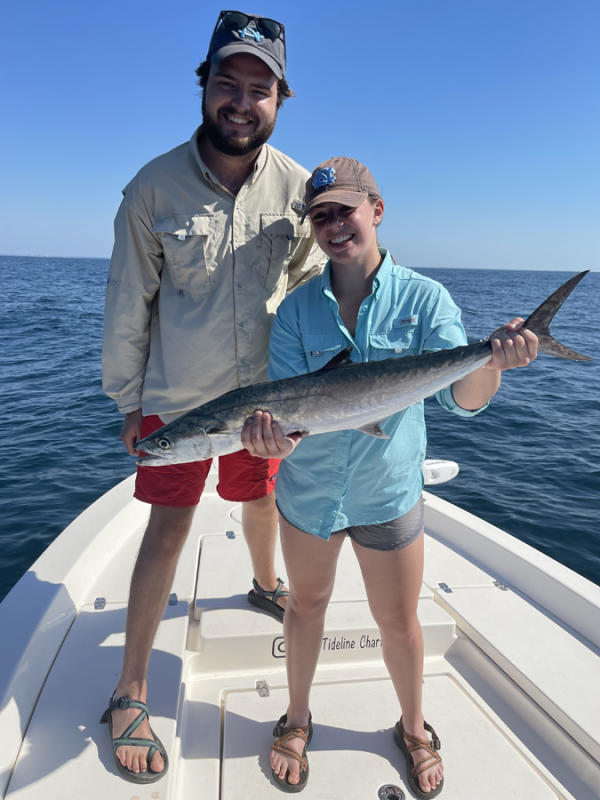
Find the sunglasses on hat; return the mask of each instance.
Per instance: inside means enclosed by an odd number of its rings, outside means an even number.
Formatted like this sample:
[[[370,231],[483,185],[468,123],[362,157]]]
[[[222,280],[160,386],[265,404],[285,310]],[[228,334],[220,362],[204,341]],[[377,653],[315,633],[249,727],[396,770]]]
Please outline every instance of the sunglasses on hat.
[[[274,19],[253,15],[248,15],[242,12],[237,11],[223,10],[220,14],[213,32],[213,37],[217,30],[221,27],[227,30],[243,30],[248,27],[252,21],[256,30],[264,37],[274,41],[280,38],[285,42],[285,30],[283,25]]]

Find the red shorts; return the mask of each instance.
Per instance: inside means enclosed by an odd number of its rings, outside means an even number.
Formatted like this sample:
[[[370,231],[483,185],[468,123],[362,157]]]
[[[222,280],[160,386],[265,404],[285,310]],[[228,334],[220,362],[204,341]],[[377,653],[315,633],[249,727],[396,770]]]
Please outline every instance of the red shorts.
[[[207,460],[156,467],[137,467],[137,471],[134,495],[139,500],[155,505],[173,507],[186,507],[198,505],[213,459]],[[219,480],[216,491],[223,499],[240,502],[252,501],[266,496],[274,490],[280,459],[267,459],[251,456],[247,450],[243,449],[234,453],[219,457]],[[146,437],[164,424],[157,415],[143,416],[141,436]]]

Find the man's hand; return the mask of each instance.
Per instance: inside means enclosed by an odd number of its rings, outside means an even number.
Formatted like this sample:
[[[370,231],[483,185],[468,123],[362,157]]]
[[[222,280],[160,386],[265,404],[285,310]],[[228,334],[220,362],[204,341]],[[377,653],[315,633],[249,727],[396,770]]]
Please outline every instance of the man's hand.
[[[135,445],[141,437],[142,417],[142,412],[140,408],[125,415],[124,421],[121,429],[120,436],[129,454],[134,456],[138,455]]]
[[[282,459],[288,456],[295,448],[303,436],[298,432],[285,437],[278,423],[273,420],[270,412],[257,410],[252,417],[246,420],[241,436],[242,445],[251,455],[266,458]]]
[[[492,349],[492,359],[484,367],[488,369],[496,369],[501,371],[518,367],[524,367],[537,358],[538,344],[537,336],[531,331],[527,329],[521,329],[525,321],[521,318],[516,318],[494,332],[490,337],[490,342]]]

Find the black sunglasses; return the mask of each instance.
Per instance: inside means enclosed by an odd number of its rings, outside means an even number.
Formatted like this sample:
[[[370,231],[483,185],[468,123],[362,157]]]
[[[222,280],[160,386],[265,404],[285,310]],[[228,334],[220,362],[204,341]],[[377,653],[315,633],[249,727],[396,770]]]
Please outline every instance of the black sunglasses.
[[[285,43],[285,30],[283,25],[276,20],[264,17],[252,15],[248,15],[242,12],[234,11],[221,11],[213,34],[217,31],[220,25],[227,30],[242,30],[246,28],[250,22],[254,22],[257,31],[266,38],[274,41],[280,37]]]

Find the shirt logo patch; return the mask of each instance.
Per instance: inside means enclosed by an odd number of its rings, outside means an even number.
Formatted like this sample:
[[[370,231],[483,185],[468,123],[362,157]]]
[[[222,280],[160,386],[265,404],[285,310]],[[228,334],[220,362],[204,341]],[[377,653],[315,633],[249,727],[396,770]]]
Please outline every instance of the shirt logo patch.
[[[335,183],[336,179],[336,173],[335,168],[331,167],[319,169],[313,177],[312,184],[315,189]]]
[[[406,324],[416,324],[417,320],[417,316],[410,316],[405,318],[401,319],[395,321],[394,325],[396,326]]]

